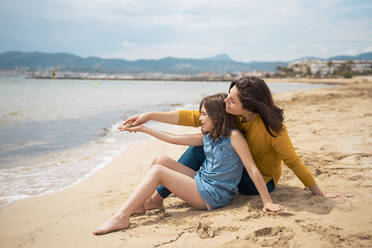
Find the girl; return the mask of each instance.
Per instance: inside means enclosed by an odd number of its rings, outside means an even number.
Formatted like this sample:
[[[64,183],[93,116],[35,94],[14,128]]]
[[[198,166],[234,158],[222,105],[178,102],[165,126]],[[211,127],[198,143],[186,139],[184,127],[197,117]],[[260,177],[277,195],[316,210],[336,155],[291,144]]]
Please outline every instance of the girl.
[[[197,146],[203,145],[206,157],[200,170],[196,172],[184,165],[164,156],[155,159],[151,168],[141,183],[128,200],[114,216],[92,233],[97,235],[128,228],[130,224],[130,215],[145,211],[145,205],[159,185],[163,185],[169,189],[178,197],[182,199],[196,209],[209,210],[225,206],[235,197],[238,191],[238,186],[244,166],[257,188],[263,202],[263,211],[281,211],[282,206],[272,202],[263,178],[254,162],[247,144],[242,134],[236,129],[235,118],[225,112],[225,102],[226,94],[216,94],[203,99],[199,106],[201,127],[202,134],[178,135],[172,134],[148,128],[143,126],[129,127],[119,127],[121,131],[144,132],[164,141],[175,144]]]

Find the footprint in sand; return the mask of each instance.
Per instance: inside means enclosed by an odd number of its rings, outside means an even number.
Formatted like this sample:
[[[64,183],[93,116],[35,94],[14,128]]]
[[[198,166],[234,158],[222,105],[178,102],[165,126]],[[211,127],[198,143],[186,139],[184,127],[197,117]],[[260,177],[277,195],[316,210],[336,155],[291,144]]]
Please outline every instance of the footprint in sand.
[[[331,225],[327,226],[323,226],[316,224],[308,223],[310,224],[301,225],[301,228],[306,232],[316,233],[320,238],[320,239],[324,244],[329,243],[333,247],[372,247],[372,235],[364,233],[348,234],[343,234],[342,229],[336,226]]]
[[[289,242],[293,239],[295,235],[291,229],[281,226],[277,226],[275,227],[267,227],[258,229],[254,231],[250,234],[245,236],[244,238],[262,247],[287,247],[291,244]]]
[[[217,233],[218,232],[207,224],[202,223],[199,221],[196,231],[195,231],[198,236],[202,239],[211,238],[215,237]]]
[[[244,222],[249,220],[252,219],[257,219],[264,216],[264,213],[262,212],[257,212],[253,213],[239,220]]]
[[[240,228],[241,227],[231,226],[223,226],[218,228],[217,227],[217,231],[218,233],[224,231],[231,232],[235,232],[239,230]]]
[[[356,175],[349,177],[349,180],[354,181],[364,181],[368,180],[365,176],[359,175]]]
[[[274,217],[272,218],[279,217],[287,217],[294,216],[294,214],[289,212],[281,212],[275,213],[269,212],[265,213],[261,211],[259,211],[251,214],[245,217],[240,219],[240,221],[244,221],[243,222],[247,221],[251,219],[257,219],[263,217]]]
[[[321,170],[317,169],[315,169],[314,173],[313,173],[315,177],[316,177],[322,174],[323,172]]]
[[[212,238],[213,238],[223,232],[235,232],[239,230],[240,228],[241,227],[233,226],[224,226],[216,228],[211,227],[209,224],[205,223],[203,223],[199,221],[195,232],[201,239]]]
[[[190,205],[186,204],[188,203],[182,202],[177,203],[169,204],[167,207],[167,209],[176,209],[187,208],[191,208]]]
[[[277,216],[284,217],[294,216],[294,214],[289,212],[281,212],[277,213],[273,213],[273,216]]]
[[[150,210],[145,213],[146,214],[137,215],[133,215],[132,218],[136,223],[142,223],[142,225],[152,225],[156,223],[162,222],[166,218],[172,216],[163,209],[159,209],[155,210]]]

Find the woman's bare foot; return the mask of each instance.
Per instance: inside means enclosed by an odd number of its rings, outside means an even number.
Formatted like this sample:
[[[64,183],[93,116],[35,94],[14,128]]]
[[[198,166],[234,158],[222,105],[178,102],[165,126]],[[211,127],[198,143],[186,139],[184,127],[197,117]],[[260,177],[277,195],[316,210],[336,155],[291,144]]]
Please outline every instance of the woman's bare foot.
[[[129,227],[130,223],[129,217],[127,217],[113,216],[113,217],[100,226],[100,227],[92,233],[95,235],[101,235],[106,234],[110,232],[117,231],[123,229],[125,229]]]

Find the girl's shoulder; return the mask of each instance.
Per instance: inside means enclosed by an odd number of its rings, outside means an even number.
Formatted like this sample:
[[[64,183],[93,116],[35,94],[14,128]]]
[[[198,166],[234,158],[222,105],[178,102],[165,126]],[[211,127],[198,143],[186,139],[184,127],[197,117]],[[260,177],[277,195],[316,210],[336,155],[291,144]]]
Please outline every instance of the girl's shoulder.
[[[243,136],[240,130],[235,128],[232,128],[228,130],[229,132],[228,136],[226,137],[224,137],[220,136],[220,139],[226,140],[228,141],[235,137],[235,138],[238,137],[242,136],[243,138]]]
[[[242,137],[244,138],[243,134],[237,129],[232,129],[230,133],[230,138],[233,139],[242,138]]]
[[[243,135],[239,130],[235,129],[231,131],[230,140],[232,146],[235,147],[236,145],[240,146],[238,145],[242,144],[242,142],[246,143],[245,137]]]

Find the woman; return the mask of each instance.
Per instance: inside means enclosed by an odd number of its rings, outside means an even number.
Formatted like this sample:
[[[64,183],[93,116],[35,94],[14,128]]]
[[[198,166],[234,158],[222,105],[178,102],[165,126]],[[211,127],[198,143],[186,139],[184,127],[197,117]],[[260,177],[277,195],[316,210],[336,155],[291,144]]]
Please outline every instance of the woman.
[[[241,128],[245,133],[245,137],[257,167],[261,173],[265,181],[268,191],[272,192],[277,185],[281,174],[281,167],[282,161],[292,170],[305,186],[309,188],[314,195],[319,195],[331,198],[335,198],[341,196],[341,194],[323,194],[310,172],[305,166],[296,153],[283,123],[283,110],[274,105],[271,93],[264,80],[254,77],[243,77],[231,83],[228,96],[225,100],[226,104],[226,112],[235,115],[240,116],[240,124]],[[200,111],[181,111],[163,112],[151,112],[129,118],[123,125],[130,123],[134,126],[142,124],[150,120],[160,121],[166,123],[198,127],[200,123],[198,119],[200,115]],[[197,171],[205,158],[202,147],[191,147],[180,157],[179,162]],[[144,205],[145,210],[160,208],[163,206],[163,200],[171,193],[165,188],[160,185],[155,193],[148,199]],[[239,192],[243,194],[256,195],[259,193],[245,170],[244,171],[239,186]]]

